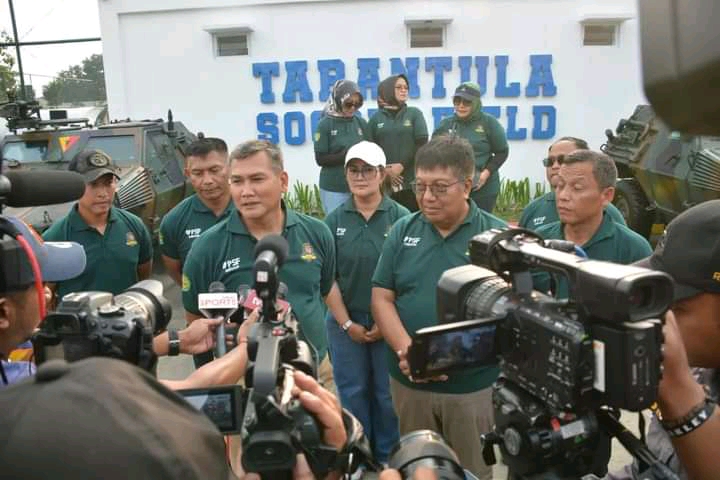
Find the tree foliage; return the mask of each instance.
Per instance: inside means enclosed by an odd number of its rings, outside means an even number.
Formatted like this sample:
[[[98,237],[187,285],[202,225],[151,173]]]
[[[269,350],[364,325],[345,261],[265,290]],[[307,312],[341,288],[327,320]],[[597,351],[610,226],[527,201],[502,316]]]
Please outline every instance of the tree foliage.
[[[66,70],[61,71],[56,78],[43,87],[43,95],[48,104],[53,106],[68,103],[73,104],[91,101],[106,101],[106,96],[103,59],[102,54],[94,54],[83,60],[81,64],[71,66]]]

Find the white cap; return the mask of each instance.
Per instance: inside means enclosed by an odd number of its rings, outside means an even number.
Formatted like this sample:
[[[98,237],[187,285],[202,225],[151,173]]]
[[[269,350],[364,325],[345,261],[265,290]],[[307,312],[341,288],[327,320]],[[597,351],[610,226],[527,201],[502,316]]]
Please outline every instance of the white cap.
[[[386,166],[386,157],[382,148],[375,143],[367,141],[362,141],[352,146],[347,152],[345,158],[345,166],[350,160],[359,159],[373,166]]]

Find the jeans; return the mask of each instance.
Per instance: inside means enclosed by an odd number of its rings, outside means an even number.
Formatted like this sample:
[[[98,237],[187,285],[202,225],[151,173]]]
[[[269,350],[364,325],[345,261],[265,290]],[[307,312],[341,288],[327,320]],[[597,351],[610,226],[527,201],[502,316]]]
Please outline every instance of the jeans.
[[[348,409],[360,422],[371,444],[376,461],[387,462],[390,451],[399,441],[399,432],[398,419],[395,413],[390,392],[388,367],[386,357],[385,342],[381,340],[368,344],[355,343],[350,337],[337,323],[334,317],[329,312],[326,319],[329,344],[335,382],[343,407]],[[368,313],[351,311],[350,315],[353,321],[369,329],[373,326]]]
[[[326,216],[335,209],[341,205],[351,197],[351,193],[347,192],[336,192],[320,189],[320,197],[323,209]]]

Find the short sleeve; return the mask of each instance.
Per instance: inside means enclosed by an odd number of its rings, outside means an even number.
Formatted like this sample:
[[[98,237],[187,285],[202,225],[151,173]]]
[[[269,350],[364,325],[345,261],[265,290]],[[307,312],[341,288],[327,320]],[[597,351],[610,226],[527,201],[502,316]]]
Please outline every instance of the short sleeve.
[[[176,237],[171,230],[170,220],[170,216],[166,215],[163,219],[160,226],[159,245],[161,254],[173,259],[179,260],[180,256]]]

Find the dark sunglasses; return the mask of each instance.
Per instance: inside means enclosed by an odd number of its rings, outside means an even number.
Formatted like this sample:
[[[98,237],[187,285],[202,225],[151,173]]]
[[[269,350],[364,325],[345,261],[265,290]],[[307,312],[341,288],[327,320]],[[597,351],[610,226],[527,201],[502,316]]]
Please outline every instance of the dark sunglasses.
[[[473,102],[464,98],[460,97],[457,97],[453,98],[453,105],[457,106],[461,104],[467,106],[471,106]]]
[[[542,162],[545,167],[550,167],[557,161],[558,165],[562,165],[564,161],[565,157],[566,156],[562,154],[555,157],[548,157],[544,158]]]

